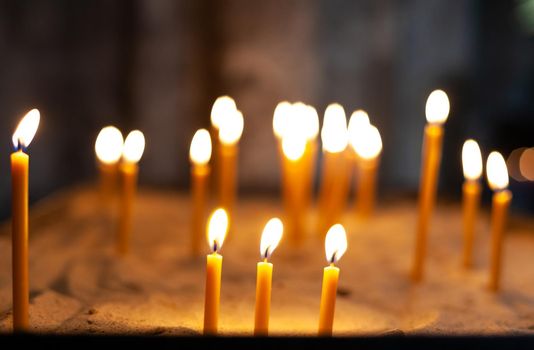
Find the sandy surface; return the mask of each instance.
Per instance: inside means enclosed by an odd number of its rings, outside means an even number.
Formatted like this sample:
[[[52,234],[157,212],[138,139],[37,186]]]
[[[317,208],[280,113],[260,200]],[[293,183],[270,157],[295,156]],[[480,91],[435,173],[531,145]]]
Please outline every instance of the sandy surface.
[[[58,195],[32,208],[30,242],[31,330],[37,332],[107,334],[200,334],[202,330],[205,257],[191,258],[189,247],[189,213],[188,196],[178,193],[146,190],[139,193],[131,253],[126,258],[118,258],[114,252],[114,221],[102,217],[92,190],[82,189]],[[438,205],[429,242],[429,256],[425,281],[413,286],[408,277],[414,238],[415,202],[397,202],[383,205],[372,220],[366,224],[357,222],[347,213],[344,223],[349,235],[348,251],[339,264],[341,271],[334,330],[336,335],[356,335],[394,333],[421,334],[534,334],[534,248],[533,221],[512,220],[506,239],[502,290],[498,295],[488,291],[488,215],[481,216],[476,245],[475,267],[467,272],[460,268],[461,240],[459,206]],[[255,291],[255,277],[260,235],[264,224],[270,217],[281,214],[279,204],[274,198],[245,198],[239,203],[234,229],[222,250],[224,258],[222,284],[220,329],[222,334],[252,335]],[[325,263],[323,242],[311,232],[304,246],[296,250],[283,241],[272,257],[274,268],[270,334],[287,335],[316,335],[322,274]],[[11,332],[11,255],[9,222],[0,227],[0,332]],[[314,219],[312,212],[309,222],[312,230]]]

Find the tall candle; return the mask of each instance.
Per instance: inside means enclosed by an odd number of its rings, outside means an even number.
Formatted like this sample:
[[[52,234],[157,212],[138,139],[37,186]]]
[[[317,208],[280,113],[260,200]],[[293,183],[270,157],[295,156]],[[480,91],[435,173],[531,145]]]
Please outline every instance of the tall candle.
[[[272,218],[266,225],[262,234],[260,246],[260,254],[263,261],[258,262],[257,267],[256,299],[255,308],[255,321],[254,334],[258,336],[267,336],[269,331],[269,324],[271,297],[273,264],[268,261],[273,251],[278,245],[283,233],[283,225],[280,219],[276,218]]]
[[[508,210],[511,202],[512,196],[511,192],[507,190],[509,179],[505,160],[499,152],[491,152],[487,160],[486,169],[488,182],[491,188],[494,192],[492,201],[491,226],[490,279],[489,286],[492,291],[498,291],[500,287],[502,265],[503,245],[504,232],[505,232],[508,214]]]
[[[351,134],[351,144],[357,155],[358,173],[358,178],[356,196],[356,213],[359,218],[365,219],[369,218],[374,210],[375,200],[377,170],[380,162],[380,154],[382,150],[382,143],[380,134],[377,128],[369,124],[362,124],[356,133]]]
[[[216,335],[218,331],[219,308],[220,302],[222,263],[223,257],[219,253],[222,246],[228,230],[229,219],[225,209],[219,208],[211,214],[208,222],[207,233],[208,243],[212,253],[207,255],[206,280],[204,316],[204,322],[203,331],[205,335]]]
[[[119,216],[119,222],[117,240],[117,252],[121,255],[127,254],[129,248],[129,244],[133,221],[133,210],[137,186],[138,166],[137,162],[141,159],[145,146],[145,139],[143,133],[137,129],[128,134],[124,143],[122,155],[123,160],[120,166],[120,171],[122,182]]]
[[[323,146],[323,162],[322,177],[320,187],[318,203],[318,232],[322,234],[326,229],[339,220],[347,202],[349,183],[349,164],[348,153],[345,151],[348,144],[348,135],[346,118],[344,108],[340,105],[336,103],[328,106],[325,113],[321,135]]]
[[[202,241],[204,236],[204,230],[205,214],[207,198],[207,186],[210,170],[209,163],[211,156],[212,146],[209,132],[204,129],[200,129],[195,134],[192,140],[190,150],[190,159],[192,164],[191,175],[191,179],[192,185],[191,190],[192,202],[191,249],[193,255],[199,255]]]
[[[415,252],[412,271],[412,279],[417,282],[423,278],[423,273],[426,254],[428,230],[431,216],[435,202],[438,180],[438,176],[441,159],[443,132],[443,124],[446,120],[448,116],[450,108],[448,97],[444,91],[440,90],[435,90],[429,95],[426,105],[426,116],[428,123],[425,127],[423,145],[420,188],[419,193],[418,218],[416,230],[416,239]]]
[[[33,109],[24,116],[20,122],[13,135],[12,139],[15,150],[11,155],[12,195],[12,254],[13,328],[14,332],[27,331],[29,327],[29,286],[28,263],[28,237],[29,233],[28,214],[28,189],[29,167],[29,157],[25,152],[36,132],[40,121],[40,114],[37,109]]]
[[[318,148],[319,120],[318,114],[314,106],[306,105],[300,113],[303,114],[303,125],[306,129],[306,146],[303,158],[304,169],[303,172],[304,192],[304,209],[310,209],[312,202],[315,170]]]
[[[102,128],[97,137],[95,144],[95,152],[97,157],[100,176],[100,207],[102,211],[106,212],[110,210],[109,208],[112,196],[116,191],[118,168],[118,161],[121,159],[123,143],[124,142],[122,134],[118,129],[112,126],[108,126],[103,128]]]
[[[336,296],[340,269],[335,265],[345,252],[347,248],[347,242],[346,233],[344,227],[339,224],[334,224],[328,231],[326,235],[325,244],[326,258],[330,266],[324,267],[320,308],[318,334],[322,336],[331,336],[332,334],[335,310]]]
[[[480,149],[477,142],[473,140],[466,140],[462,149],[462,159],[463,171],[465,180],[462,188],[463,196],[463,235],[464,239],[462,264],[466,269],[472,266],[472,259],[477,215],[479,207],[481,190],[479,179],[482,173],[482,159]]]

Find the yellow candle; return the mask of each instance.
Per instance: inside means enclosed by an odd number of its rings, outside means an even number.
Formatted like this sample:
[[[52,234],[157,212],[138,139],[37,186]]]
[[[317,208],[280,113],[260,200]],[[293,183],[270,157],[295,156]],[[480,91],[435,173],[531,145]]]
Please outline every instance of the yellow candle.
[[[206,208],[207,196],[207,183],[210,171],[209,163],[211,156],[212,146],[209,132],[204,129],[200,129],[195,134],[191,143],[190,152],[190,159],[192,163],[191,177],[192,185],[191,195],[192,197],[192,208],[191,243],[192,255],[199,255],[201,243],[204,235],[204,224],[205,220],[204,216]]]
[[[13,144],[16,150],[11,155],[12,193],[12,258],[13,300],[13,330],[16,332],[27,331],[29,327],[29,287],[28,264],[28,189],[29,165],[29,156],[23,152],[33,139],[39,125],[40,115],[38,109],[33,109],[25,115],[19,124],[13,135]]]
[[[462,155],[462,162],[465,181],[462,188],[463,198],[463,235],[464,239],[463,254],[463,258],[462,263],[465,268],[471,268],[475,233],[475,225],[480,202],[481,188],[479,181],[482,171],[482,159],[480,149],[476,141],[472,140],[468,140],[463,144]]]
[[[133,209],[137,187],[138,163],[144,151],[145,141],[143,133],[138,130],[133,130],[127,137],[124,143],[122,155],[124,161],[120,166],[120,170],[122,183],[119,212],[119,221],[117,239],[117,250],[118,254],[123,255],[127,253],[129,249],[129,244],[133,221]]]
[[[335,310],[336,295],[340,269],[334,265],[342,256],[345,252],[347,248],[346,232],[343,226],[339,224],[336,224],[331,227],[326,235],[325,244],[326,258],[330,265],[324,268],[319,318],[318,334],[321,336],[331,336],[332,334]]]
[[[349,175],[349,161],[347,153],[345,152],[348,144],[348,135],[346,118],[344,108],[340,105],[335,103],[328,106],[325,112],[321,136],[323,147],[324,162],[319,197],[318,209],[319,221],[318,232],[322,234],[326,229],[339,220],[345,207],[348,195]]]
[[[491,227],[490,278],[489,286],[492,291],[498,291],[500,288],[503,242],[503,238],[506,227],[508,212],[512,197],[511,192],[507,190],[509,180],[505,161],[501,154],[497,152],[492,152],[488,158],[486,167],[488,182],[494,193],[492,202]]]
[[[416,240],[414,260],[412,271],[412,279],[417,282],[421,280],[423,276],[424,263],[426,255],[427,238],[430,219],[435,201],[442,148],[443,130],[442,125],[447,119],[450,107],[448,98],[445,92],[441,90],[435,90],[429,95],[426,105],[426,116],[428,123],[425,128],[423,144],[421,175],[418,212],[418,218],[416,232]]]
[[[266,225],[262,234],[260,246],[260,252],[263,262],[258,262],[257,267],[256,299],[255,310],[255,323],[254,334],[258,336],[268,336],[271,298],[272,278],[273,265],[268,260],[274,250],[277,246],[282,236],[283,230],[283,225],[279,218],[272,218]]]
[[[237,179],[237,167],[238,143],[242,134],[244,125],[243,114],[239,111],[236,111],[226,116],[219,126],[219,177],[219,200],[220,206],[226,210],[229,216],[231,226],[232,218],[232,211],[234,206],[237,188],[236,189]]]
[[[112,196],[116,190],[118,167],[118,162],[122,156],[123,137],[120,131],[116,128],[112,126],[107,126],[100,130],[95,143],[95,151],[98,161],[98,166],[100,174],[100,208],[105,211],[108,212]]]
[[[204,318],[204,322],[203,331],[205,335],[216,335],[218,331],[219,308],[220,302],[221,279],[222,265],[222,256],[218,254],[224,241],[228,228],[228,215],[224,209],[219,208],[212,213],[208,222],[207,235],[209,245],[212,253],[207,255],[206,280]]]

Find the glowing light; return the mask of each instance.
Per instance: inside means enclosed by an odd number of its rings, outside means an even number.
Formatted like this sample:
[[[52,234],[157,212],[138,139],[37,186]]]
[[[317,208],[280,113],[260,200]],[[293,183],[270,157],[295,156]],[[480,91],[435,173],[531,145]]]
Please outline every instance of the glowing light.
[[[530,181],[534,181],[534,148],[529,148],[524,151],[521,155],[519,162],[519,167],[521,175],[525,178]]]
[[[137,163],[141,158],[143,154],[145,146],[145,140],[144,136],[142,132],[138,130],[134,130],[128,134],[125,141],[123,146],[122,155],[125,161],[132,163]]]
[[[490,188],[495,191],[501,190],[505,189],[508,185],[509,181],[507,169],[505,161],[502,155],[498,152],[493,151],[495,152],[491,152],[487,160],[486,167],[487,177]]]
[[[482,158],[480,149],[478,143],[474,140],[470,139],[465,141],[462,150],[462,159],[463,171],[465,179],[470,180],[478,180],[482,174]]]
[[[327,233],[325,241],[325,246],[326,258],[328,262],[332,263],[336,263],[343,255],[347,249],[347,241],[346,232],[344,228],[341,224],[336,224],[331,227]]]
[[[365,111],[360,109],[353,112],[349,120],[348,126],[349,142],[351,142],[354,138],[359,129],[365,126],[370,124],[370,120],[368,115]]]
[[[278,103],[275,109],[273,117],[273,132],[278,139],[282,138],[285,130],[288,119],[291,113],[292,107],[290,103],[286,101]]]
[[[217,98],[212,107],[210,119],[211,119],[211,123],[214,128],[218,129],[222,121],[229,115],[233,114],[237,109],[235,101],[231,97],[227,96],[222,96]]]
[[[313,140],[318,136],[319,132],[319,117],[317,111],[313,106],[309,105],[305,105],[303,110],[304,120],[304,126],[306,130],[305,132],[307,140]]]
[[[194,163],[199,165],[203,165],[207,164],[210,160],[212,151],[212,145],[210,136],[209,132],[205,129],[199,129],[195,133],[190,146],[190,160]]]
[[[217,252],[221,249],[225,239],[228,229],[228,216],[225,210],[221,208],[217,208],[211,215],[208,222],[207,237],[208,243],[213,252]]]
[[[230,145],[237,143],[240,139],[243,131],[244,125],[244,120],[243,115],[240,111],[236,110],[232,114],[227,116],[222,122],[219,126],[219,138],[222,143]]]
[[[382,149],[382,142],[380,134],[377,128],[370,124],[362,124],[357,130],[357,131],[350,135],[351,137],[351,144],[358,156],[364,159],[372,159],[376,157],[381,153]]]
[[[13,144],[16,149],[22,149],[28,147],[35,135],[39,125],[40,119],[40,112],[36,109],[32,109],[25,115],[19,123],[12,137]]]
[[[300,159],[304,154],[306,147],[306,142],[305,138],[296,135],[292,136],[287,136],[282,139],[282,149],[285,156],[292,161],[296,161]]]
[[[321,137],[323,145],[323,149],[332,153],[338,153],[344,151],[348,143],[348,136],[345,112],[342,106],[336,103],[329,105],[326,109],[321,133]]]
[[[264,228],[261,239],[260,248],[260,254],[264,259],[268,259],[271,255],[278,245],[282,237],[283,231],[283,224],[281,220],[277,218],[271,218],[267,223]]]
[[[515,180],[521,182],[527,181],[527,179],[522,175],[520,167],[520,160],[523,153],[527,148],[525,147],[519,147],[521,148],[514,149],[508,156],[506,160],[507,167],[509,176]]]
[[[436,124],[443,124],[447,119],[450,109],[450,105],[448,97],[446,93],[442,90],[434,90],[429,96],[426,103],[426,118],[429,123]]]
[[[95,152],[99,161],[108,164],[112,164],[117,162],[121,158],[123,145],[124,142],[122,134],[116,127],[112,126],[108,126],[103,128],[102,128],[97,137],[95,144]]]

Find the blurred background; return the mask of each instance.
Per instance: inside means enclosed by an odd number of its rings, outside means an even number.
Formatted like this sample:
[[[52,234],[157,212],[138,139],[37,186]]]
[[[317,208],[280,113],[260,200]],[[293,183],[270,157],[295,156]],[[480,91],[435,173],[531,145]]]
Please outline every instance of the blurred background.
[[[426,96],[435,88],[442,88],[450,95],[451,111],[446,128],[440,187],[441,197],[460,198],[462,180],[461,147],[466,137],[478,139],[485,159],[491,150],[500,150],[509,161],[514,211],[534,213],[534,181],[533,167],[534,150],[516,149],[534,146],[534,0],[485,1],[395,0],[273,0],[269,1],[227,0],[178,1],[174,0],[48,0],[0,1],[0,194],[0,219],[6,219],[10,212],[10,184],[9,155],[12,150],[11,135],[21,117],[34,106],[41,111],[41,126],[29,149],[31,157],[31,201],[73,184],[94,181],[96,176],[94,142],[100,128],[113,123],[125,133],[137,127],[144,132],[148,143],[140,165],[142,185],[186,190],[189,182],[188,149],[195,129],[209,126],[210,107],[217,96],[228,94],[235,99],[246,120],[241,145],[239,179],[241,193],[278,193],[279,169],[272,124],[273,111],[279,100],[300,101],[316,106],[321,118],[328,103],[341,102],[349,116],[354,109],[364,108],[381,132],[384,145],[379,187],[383,197],[393,194],[417,195]],[[485,201],[490,197],[486,188]]]

